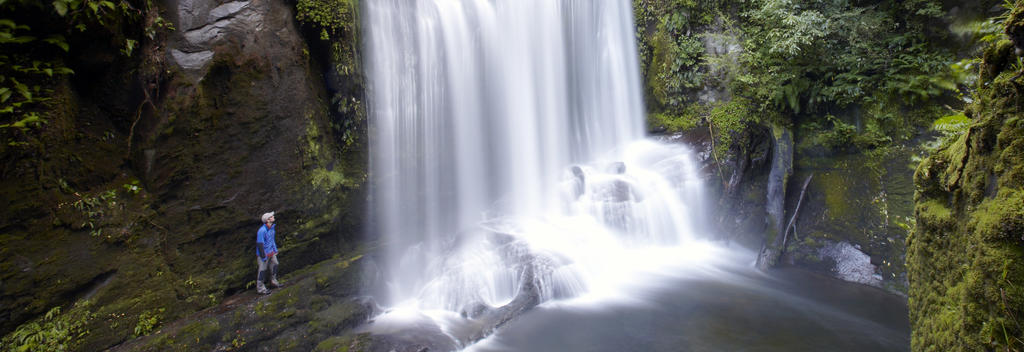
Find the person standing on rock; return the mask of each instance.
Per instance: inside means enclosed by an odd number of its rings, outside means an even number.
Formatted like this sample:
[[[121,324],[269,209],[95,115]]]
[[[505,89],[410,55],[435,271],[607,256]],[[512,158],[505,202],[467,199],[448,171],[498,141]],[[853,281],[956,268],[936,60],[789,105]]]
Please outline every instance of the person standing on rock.
[[[261,219],[263,223],[258,231],[256,240],[257,244],[258,263],[257,292],[261,294],[266,294],[270,292],[266,287],[264,282],[267,277],[268,268],[270,272],[270,285],[276,288],[280,286],[276,278],[277,268],[279,263],[276,255],[278,250],[275,241],[276,229],[274,212],[269,212],[262,215]]]

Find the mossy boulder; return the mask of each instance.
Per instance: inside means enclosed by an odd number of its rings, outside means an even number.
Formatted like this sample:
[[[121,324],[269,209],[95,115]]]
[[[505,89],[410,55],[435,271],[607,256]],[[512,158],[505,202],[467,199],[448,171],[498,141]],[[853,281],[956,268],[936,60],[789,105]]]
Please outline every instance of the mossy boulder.
[[[909,299],[913,351],[1021,350],[1024,346],[1024,328],[1020,319],[1024,316],[1024,206],[1024,124],[1024,85],[1018,72],[1009,69],[1007,62],[1016,55],[1009,40],[994,44],[985,53],[976,101],[970,108],[974,119],[967,132],[957,139],[949,141],[920,165],[915,175],[917,228],[907,240],[907,264],[910,284]],[[1018,5],[1007,21],[1007,32],[1012,35],[1021,31],[1022,6]]]

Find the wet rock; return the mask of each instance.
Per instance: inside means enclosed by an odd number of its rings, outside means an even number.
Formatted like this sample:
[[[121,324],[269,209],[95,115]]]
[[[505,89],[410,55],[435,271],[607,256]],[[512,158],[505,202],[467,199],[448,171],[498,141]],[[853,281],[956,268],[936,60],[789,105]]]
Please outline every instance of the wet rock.
[[[832,271],[836,277],[846,281],[854,282],[873,286],[880,287],[882,282],[882,276],[876,273],[876,266],[871,263],[871,257],[863,252],[858,248],[846,242],[839,242],[824,247],[819,250],[820,255],[825,258],[830,258],[834,263]]]
[[[202,69],[214,56],[214,52],[210,50],[204,50],[196,52],[184,52],[176,49],[172,49],[171,54],[176,63],[183,68],[190,71],[197,71]]]
[[[632,183],[627,180],[620,178],[616,178],[596,187],[597,189],[596,200],[604,202],[612,202],[616,203],[625,202],[637,202],[643,200],[642,194],[634,187]]]
[[[787,183],[793,171],[793,137],[788,127],[773,125],[774,148],[772,153],[773,157],[770,171],[768,176],[766,209],[769,225],[765,234],[764,243],[761,248],[756,263],[758,268],[764,269],[775,265],[781,254],[786,222],[784,218],[786,207]]]
[[[198,80],[206,75],[206,70],[216,51],[232,50],[221,46],[232,43],[245,43],[241,49],[250,52],[256,52],[275,49],[276,44],[263,41],[267,34],[275,35],[280,34],[287,38],[288,33],[267,33],[267,29],[279,31],[288,27],[279,16],[272,16],[270,12],[273,6],[272,0],[231,1],[221,4],[214,0],[184,0],[178,3],[178,18],[179,39],[171,42],[171,57],[175,63]],[[287,47],[288,41],[280,41]],[[255,50],[247,47],[256,46]]]
[[[625,173],[626,171],[626,166],[624,162],[613,162],[612,164],[608,166],[608,172],[614,174],[618,174],[620,175]]]
[[[464,318],[475,319],[488,312],[491,308],[487,305],[481,302],[473,302],[460,309],[460,315]]]
[[[375,333],[369,336],[370,341],[362,351],[377,352],[413,352],[436,351],[454,351],[458,349],[456,342],[428,317],[422,316],[412,321],[403,321],[400,327],[396,326],[395,330],[385,333]]]
[[[581,167],[575,165],[570,168],[573,176],[573,181],[571,193],[572,199],[576,200],[585,193],[586,189],[586,183],[585,174]]]
[[[535,282],[535,267],[528,264],[521,278],[522,283],[519,288],[517,296],[509,303],[496,309],[487,311],[476,320],[480,328],[465,337],[467,343],[476,342],[490,335],[497,329],[521,315],[541,302],[541,294],[539,289]]]

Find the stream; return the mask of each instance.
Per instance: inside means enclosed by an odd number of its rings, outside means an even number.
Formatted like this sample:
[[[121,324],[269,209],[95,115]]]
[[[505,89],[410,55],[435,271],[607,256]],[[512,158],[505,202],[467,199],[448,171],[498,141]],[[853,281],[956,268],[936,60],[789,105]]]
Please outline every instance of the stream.
[[[470,351],[813,351],[909,351],[910,331],[905,298],[871,287],[849,283],[794,268],[779,269],[761,273],[748,266],[735,265],[720,267],[685,276],[662,274],[658,286],[629,300],[597,306],[583,301],[554,302],[540,306],[504,327],[494,335],[465,350]]]

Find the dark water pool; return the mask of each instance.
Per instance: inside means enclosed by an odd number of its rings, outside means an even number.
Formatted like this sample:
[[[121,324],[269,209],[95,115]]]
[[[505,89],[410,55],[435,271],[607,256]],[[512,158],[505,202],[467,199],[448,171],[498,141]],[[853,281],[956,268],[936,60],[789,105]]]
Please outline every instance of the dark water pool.
[[[778,269],[765,274],[746,268],[734,268],[724,275],[719,274],[666,279],[658,285],[659,289],[644,291],[634,302],[601,304],[549,303],[538,307],[501,328],[497,333],[467,349],[472,351],[909,351],[910,334],[905,297],[890,294],[879,289],[853,284],[795,269]]]

